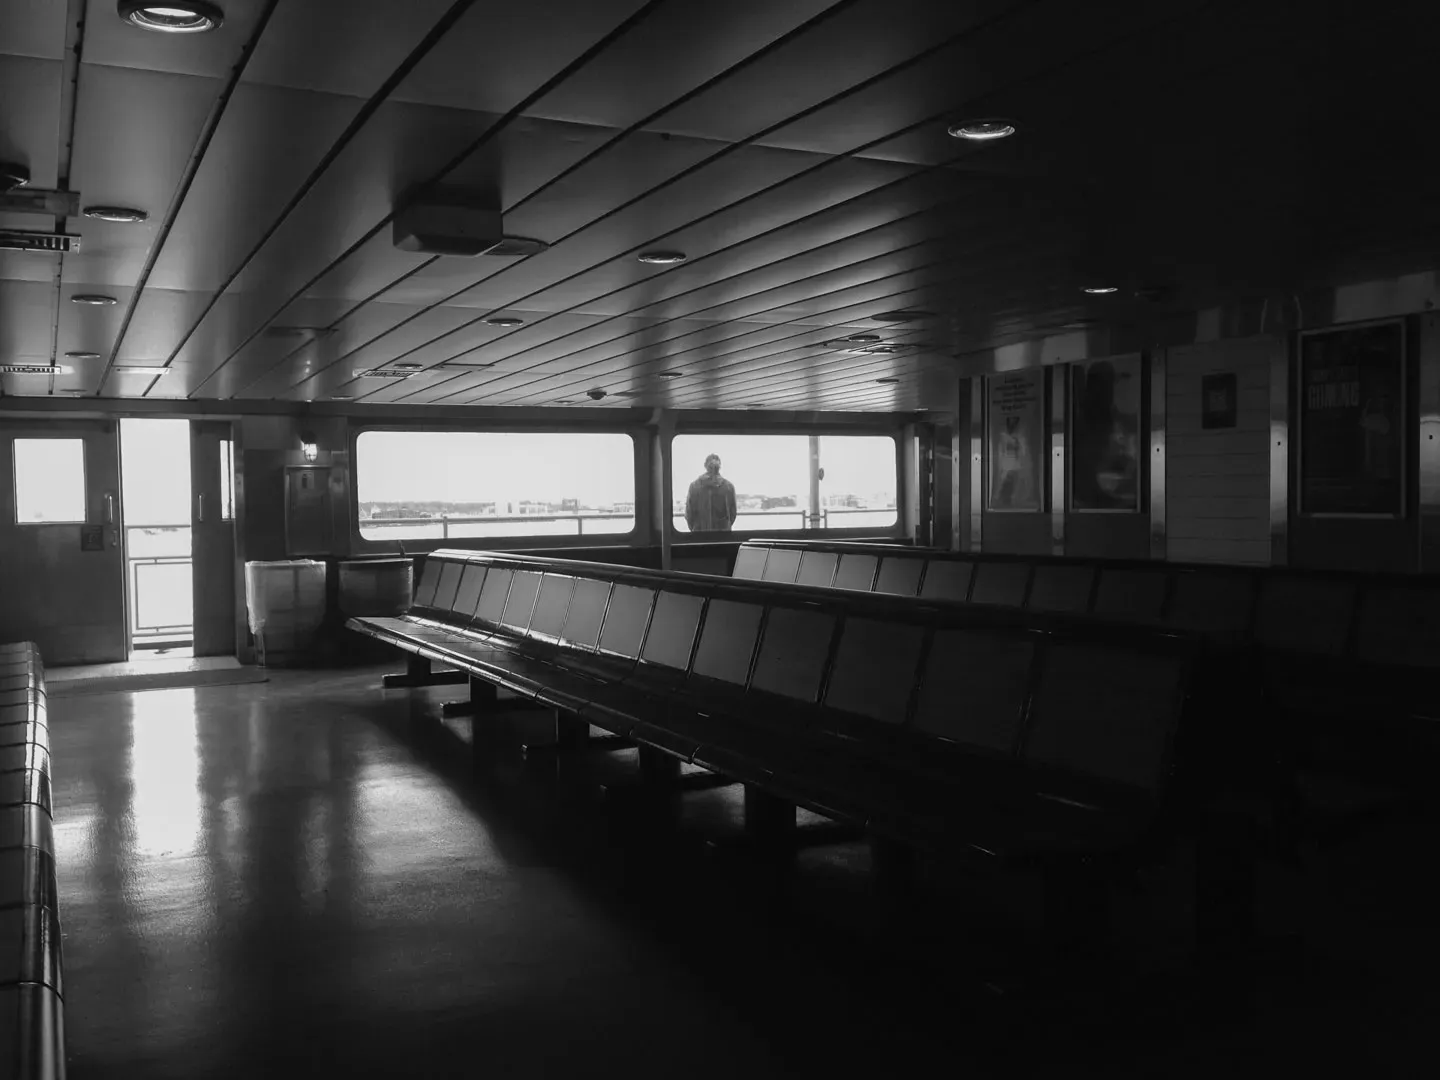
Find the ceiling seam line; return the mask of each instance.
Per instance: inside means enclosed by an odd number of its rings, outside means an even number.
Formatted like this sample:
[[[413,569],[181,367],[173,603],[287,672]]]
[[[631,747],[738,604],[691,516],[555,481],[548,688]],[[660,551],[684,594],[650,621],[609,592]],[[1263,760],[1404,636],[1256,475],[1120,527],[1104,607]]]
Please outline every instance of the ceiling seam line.
[[[726,207],[722,207],[708,214],[695,219],[688,223],[684,228],[689,228],[719,214],[735,208],[752,199],[771,192],[793,181],[809,175],[832,164],[838,160],[847,160],[856,156],[864,151],[882,143],[902,136],[927,123],[933,122],[937,119],[943,117],[953,111],[953,106],[943,112],[934,114],[930,117],[916,123],[900,129],[881,138],[868,142],[841,155],[836,155],[805,170],[762,190],[735,202]],[[1167,20],[1158,24],[1141,27],[1129,34],[1122,34],[1118,37],[1110,39],[1076,56],[1072,57],[1057,67],[1048,68],[1029,77],[1021,79],[1019,83],[1014,85],[1021,86],[1053,77],[1058,72],[1062,72],[1069,68],[1077,66],[1097,54],[1101,54],[1116,49],[1126,41],[1134,37],[1153,34],[1175,22],[1183,21],[1184,16],[1177,16],[1173,19]],[[749,142],[797,121],[815,109],[824,108],[845,97],[866,85],[866,83],[861,83],[821,103],[793,116],[782,123],[771,127],[753,136],[748,137],[743,143],[734,144],[736,146],[743,145]],[[947,48],[957,40],[971,33],[979,32],[1000,21],[1025,9],[1018,8],[1001,15],[978,27],[972,27],[956,35],[925,53],[919,54],[901,67],[906,66],[940,49]],[[563,284],[608,263],[622,257],[629,252],[625,252],[613,257],[584,270],[546,286],[545,289],[537,290],[509,303],[504,307],[513,307],[540,293]],[[459,331],[474,325],[485,316],[481,316],[446,332],[421,345],[392,358],[387,362],[392,363],[398,360],[447,337]],[[978,98],[982,102],[999,94],[1000,90],[994,89]],[[447,380],[426,389],[437,389],[456,379],[464,377],[462,375],[458,375],[451,379]],[[653,190],[658,190],[679,179],[686,174],[682,173]],[[717,154],[691,168],[697,168],[705,165],[722,155]],[[866,82],[888,77],[896,68],[876,76]],[[630,252],[641,250],[648,244],[656,241],[652,240],[630,249]],[[446,360],[465,355],[468,352],[474,351],[474,347],[453,355]],[[574,310],[577,305],[573,305],[563,312],[553,313],[546,318],[552,317],[556,314],[568,313]],[[397,399],[397,402],[409,400],[421,391],[417,391],[405,397]],[[1201,5],[1201,11],[1213,6],[1213,2]],[[591,225],[603,221],[608,214],[596,219]],[[950,161],[954,161],[968,155],[961,154]],[[658,274],[646,280],[651,280],[663,276],[663,274]],[[622,206],[609,213],[615,213],[626,207]],[[542,319],[530,325],[538,325],[546,320]],[[566,239],[576,234],[573,232],[562,239]],[[661,238],[677,230],[670,230],[670,233],[663,234]],[[495,308],[494,311],[504,310],[506,308]],[[638,198],[648,197],[648,193]],[[932,166],[920,172],[928,171]],[[586,303],[593,302],[594,297]],[[1013,86],[1008,89],[1013,92]],[[583,228],[592,227],[588,225]]]
[[[727,146],[554,241],[554,247],[632,207],[737,151],[894,76],[961,42],[965,38],[979,34],[1033,6],[1038,6],[1043,0],[1028,0],[1028,2],[950,36],[943,41],[757,132]],[[870,148],[901,136],[933,118],[922,121],[868,142],[842,154],[834,155],[786,179],[691,221],[681,228],[689,228],[718,214],[783,186],[791,181],[810,174],[839,160],[847,160]],[[427,342],[424,347],[477,323],[494,313],[517,305],[547,289],[555,287],[652,244],[679,230],[671,229],[636,246],[514,300],[501,307],[489,309],[484,314]],[[443,304],[485,281],[490,281],[504,273],[508,267],[470,284],[439,302]],[[392,362],[416,351],[412,349],[387,362]]]
[[[734,281],[747,274],[769,269],[789,260],[822,251],[826,248],[851,241],[858,237],[883,229],[888,228],[924,214],[934,212],[936,207],[906,215],[836,240],[828,241],[818,245],[726,277],[702,284],[667,297],[654,301],[646,307],[673,302],[700,291],[720,285],[728,281]],[[714,258],[777,233],[830,213],[857,201],[872,197],[875,193],[912,180],[920,176],[929,174],[925,169],[890,182],[834,205],[815,212],[736,243],[709,253],[694,261],[691,265],[696,265],[707,259]],[[618,316],[606,316],[598,322],[577,330],[568,332],[558,337],[499,358],[503,360],[522,355],[531,349],[545,347],[550,345],[576,333],[581,333],[602,326],[619,318],[634,317],[635,311]],[[363,349],[375,343],[383,334],[366,342],[341,357],[290,385],[288,389],[293,390],[315,377]],[[441,365],[451,362],[469,353],[504,341],[508,334],[504,334],[493,341],[470,347],[441,361]],[[618,293],[658,279],[661,275],[656,275],[640,283],[633,283],[589,299],[584,303],[593,303],[598,300],[604,300]],[[660,321],[655,325],[664,325],[682,318],[690,318],[707,310],[708,308],[699,308],[694,312]],[[618,340],[628,335],[622,335],[586,348],[595,347]],[[408,353],[386,360],[385,363],[394,363]],[[575,310],[574,305],[562,313],[569,313]],[[724,301],[726,303],[736,302],[740,298]],[[438,338],[419,347],[424,348]],[[950,205],[950,203],[941,203],[936,206]],[[569,353],[562,355],[573,355]]]
[[[514,106],[430,177],[397,199],[390,212],[303,285],[238,346],[186,396],[192,396],[216,376],[292,302],[381,231],[401,210],[417,201],[476,151],[521,115],[524,109],[559,85],[575,71],[582,68],[668,0],[649,0],[647,2]]]
[[[251,35],[245,43],[221,91],[214,100],[184,169],[130,296],[96,390],[97,395],[111,376],[145,287],[162,251],[230,101],[280,1],[266,0],[266,4]],[[153,385],[144,391],[147,396]]]
[[[502,215],[513,213],[557,184],[611,150],[625,139],[644,130],[645,126],[708,91],[764,57],[860,0],[841,0],[835,4],[668,103],[624,128],[607,141],[547,180],[509,207],[502,210]],[[400,329],[464,292],[510,268],[505,266],[493,274],[466,285],[460,291],[422,308],[404,320],[327,365],[321,371],[342,362],[355,352]],[[417,271],[412,270],[391,282],[339,317],[332,326],[342,322],[360,308],[406,280]],[[269,375],[288,360],[288,355],[259,375],[240,392]],[[416,269],[422,269],[437,260],[438,256]],[[519,265],[531,256],[525,256],[511,265]]]
[[[217,289],[193,323],[172,350],[165,364],[174,361],[230,287],[254,260],[333,164],[400,84],[474,4],[475,0],[457,0],[370,97],[361,106],[344,129],[283,207],[275,219]]]

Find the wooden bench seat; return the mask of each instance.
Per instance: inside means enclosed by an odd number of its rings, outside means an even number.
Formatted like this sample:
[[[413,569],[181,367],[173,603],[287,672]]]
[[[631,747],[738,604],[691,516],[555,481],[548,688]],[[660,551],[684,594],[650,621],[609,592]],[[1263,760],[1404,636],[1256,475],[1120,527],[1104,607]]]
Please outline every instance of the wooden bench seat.
[[[50,785],[50,760],[43,665],[33,645],[0,645],[0,769],[0,1077],[49,1078],[65,1076],[63,1021],[63,971]]]
[[[917,846],[974,850],[1017,858],[1136,852],[1156,830],[1174,790],[1175,743],[1186,708],[1194,642],[1181,635],[1119,627],[1100,630],[1065,617],[911,604],[853,593],[818,598],[807,589],[590,564],[478,553],[438,552],[428,557],[410,614],[400,617],[351,619],[349,627],[578,717],[591,724],[763,789],[779,798]]]

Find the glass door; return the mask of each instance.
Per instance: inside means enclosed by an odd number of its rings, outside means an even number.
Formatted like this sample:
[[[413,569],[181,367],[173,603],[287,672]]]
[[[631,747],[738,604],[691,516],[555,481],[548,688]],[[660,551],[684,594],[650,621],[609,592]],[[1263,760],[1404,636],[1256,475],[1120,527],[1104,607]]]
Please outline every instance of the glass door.
[[[193,569],[192,582],[194,655],[199,656],[235,656],[237,647],[237,581],[234,498],[234,445],[229,421],[191,421],[190,426],[190,475],[192,488],[191,525]]]

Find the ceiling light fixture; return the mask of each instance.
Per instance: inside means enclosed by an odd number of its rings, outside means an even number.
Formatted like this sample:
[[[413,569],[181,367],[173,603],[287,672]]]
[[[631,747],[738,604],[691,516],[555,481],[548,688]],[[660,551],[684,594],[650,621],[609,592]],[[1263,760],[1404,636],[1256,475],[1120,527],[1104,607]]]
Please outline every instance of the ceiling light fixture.
[[[1106,295],[1118,292],[1118,287],[1112,286],[1093,286],[1083,288],[1084,292],[1091,295]]]
[[[123,366],[117,366],[111,370],[116,374],[123,374],[153,376],[161,376],[169,374],[172,369],[161,366],[143,366],[139,365]]]
[[[842,340],[852,343],[867,343],[878,342],[881,340],[879,336],[874,334],[856,334]]]
[[[685,262],[688,257],[685,253],[677,251],[661,250],[642,252],[637,259],[642,263],[653,265],[673,265]]]
[[[70,351],[65,354],[67,358],[88,360],[99,359],[101,354],[97,352],[85,351]]]
[[[875,380],[876,383],[883,384],[894,384],[899,382],[898,377],[882,377]]]
[[[111,206],[90,206],[83,210],[84,217],[116,223],[140,223],[148,220],[148,212],[139,209]]]
[[[223,24],[224,16],[221,8],[205,0],[168,0],[162,3],[148,3],[141,0],[119,0],[117,7],[119,17],[137,28],[162,33],[202,33],[216,29]]]
[[[668,379],[674,379],[682,377],[683,373],[675,371],[665,371],[657,373],[659,378]]]
[[[355,396],[354,394],[346,393],[333,393],[329,395],[329,399],[338,401],[353,400]]]
[[[898,310],[882,312],[871,316],[872,321],[887,323],[900,323],[935,317],[932,312],[917,310]]]
[[[75,294],[70,298],[73,303],[95,306],[110,306],[119,303],[115,297],[101,294]]]
[[[70,369],[65,367],[47,364],[25,364],[6,364],[0,365],[0,374],[15,375],[44,375],[51,376],[68,373]]]
[[[486,324],[498,327],[512,327],[522,325],[524,320],[517,317],[512,317],[500,316],[485,319]]]
[[[393,365],[393,367],[400,370],[420,370],[423,365],[416,363],[397,363]]]
[[[1002,119],[990,118],[992,119],[973,120],[953,125],[948,128],[949,135],[956,138],[979,142],[992,141],[1006,138],[1015,134],[1016,128],[1012,122]]]
[[[524,237],[511,237],[507,236],[493,246],[481,253],[486,256],[501,257],[527,257],[547,250],[550,246],[548,242],[534,238]]]
[[[0,161],[0,191],[8,191],[26,186],[31,178],[29,168],[17,162],[5,161]]]

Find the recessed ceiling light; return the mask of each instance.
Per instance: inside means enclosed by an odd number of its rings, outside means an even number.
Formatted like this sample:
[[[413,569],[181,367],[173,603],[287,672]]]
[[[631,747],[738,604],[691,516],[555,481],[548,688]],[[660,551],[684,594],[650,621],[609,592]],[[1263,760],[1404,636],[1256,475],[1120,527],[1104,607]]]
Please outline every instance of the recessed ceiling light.
[[[396,363],[392,367],[402,370],[420,370],[423,365],[416,363]]]
[[[498,327],[512,327],[522,325],[525,320],[515,317],[500,316],[485,319],[486,324]]]
[[[556,399],[554,403],[557,404],[570,404],[574,403],[574,399]]]
[[[932,312],[917,310],[899,310],[878,313],[870,317],[874,321],[885,323],[899,323],[934,317]]]
[[[217,29],[223,22],[223,13],[218,6],[205,0],[168,0],[162,3],[148,3],[141,0],[118,0],[118,13],[122,19],[141,29],[167,33],[201,33]]]
[[[518,257],[534,255],[549,249],[549,243],[538,239],[525,237],[505,237],[497,244],[480,253],[485,256],[506,257]]]
[[[950,126],[947,131],[952,137],[979,142],[1003,139],[1016,133],[1015,125],[1007,120],[991,118],[993,119],[973,120]]]
[[[883,384],[894,384],[899,382],[899,379],[895,377],[882,377],[875,380],[876,383]]]
[[[904,344],[881,344],[867,347],[859,351],[866,354],[892,354],[904,351],[912,347]]]
[[[638,257],[639,261],[646,264],[659,265],[673,265],[685,262],[689,256],[679,251],[659,250],[642,252]]]
[[[114,305],[119,301],[113,296],[98,294],[75,294],[70,298],[73,303],[97,306],[105,306]]]
[[[139,209],[111,206],[90,206],[83,210],[84,217],[118,223],[139,223],[148,220],[148,212]]]
[[[1087,294],[1096,295],[1106,295],[1118,292],[1118,287],[1112,286],[1093,286],[1091,287],[1086,287],[1082,290]]]
[[[354,394],[346,393],[333,393],[329,395],[329,400],[352,400],[355,396]]]
[[[88,360],[100,358],[101,354],[97,352],[85,351],[69,351],[65,354],[67,358]]]
[[[859,343],[876,342],[880,341],[879,336],[874,334],[856,334],[842,340],[852,343]]]
[[[683,373],[675,371],[663,371],[656,374],[659,378],[670,379],[674,379],[682,377]]]
[[[162,366],[152,366],[130,365],[128,366],[116,366],[111,370],[116,374],[123,374],[153,376],[161,376],[169,374],[172,369]]]

